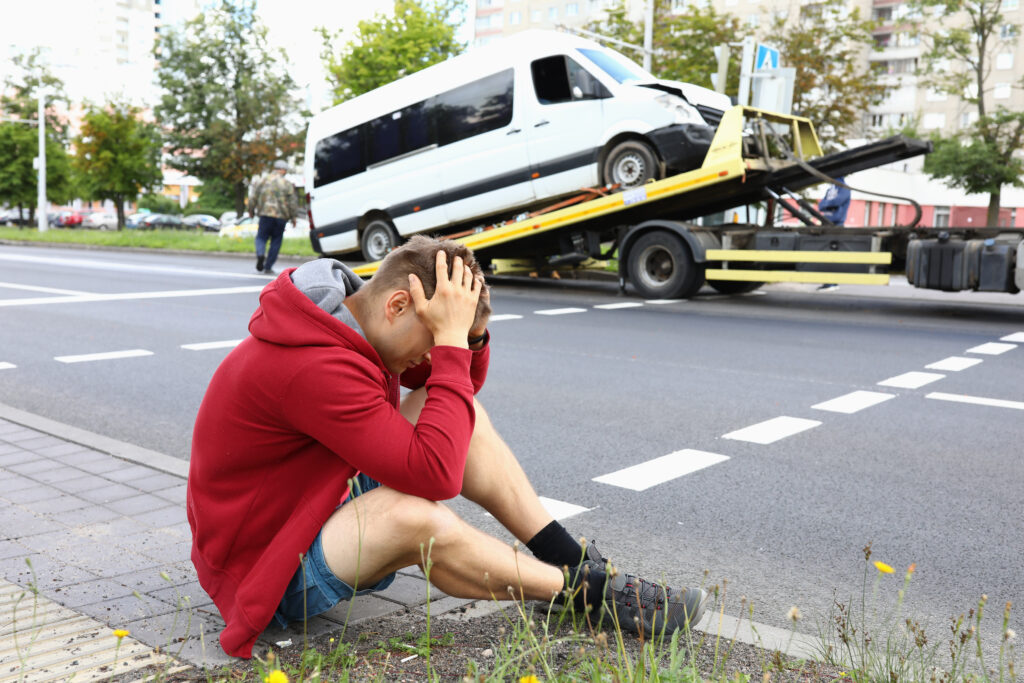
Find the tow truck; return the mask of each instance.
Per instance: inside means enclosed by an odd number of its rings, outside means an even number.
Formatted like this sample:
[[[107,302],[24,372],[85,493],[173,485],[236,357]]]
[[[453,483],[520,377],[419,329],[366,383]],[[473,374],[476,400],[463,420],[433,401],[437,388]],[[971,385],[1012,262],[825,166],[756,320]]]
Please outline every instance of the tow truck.
[[[931,152],[930,142],[896,136],[825,156],[810,119],[736,105],[724,114],[701,167],[620,192],[591,191],[583,200],[564,202],[551,210],[453,235],[494,273],[583,267],[617,257],[620,288],[630,284],[641,297],[656,299],[689,298],[706,283],[724,294],[747,293],[768,282],[887,285],[895,251],[903,258],[908,282],[916,287],[954,291],[1018,292],[1024,285],[1024,233],[1002,229],[919,229],[920,206],[908,226],[851,228],[834,226],[798,194],[801,189],[860,171]],[[692,221],[699,217],[764,203],[764,221],[700,225]],[[781,206],[802,221],[798,227],[774,226],[775,206]],[[361,276],[371,276],[380,264],[371,262],[353,269]]]

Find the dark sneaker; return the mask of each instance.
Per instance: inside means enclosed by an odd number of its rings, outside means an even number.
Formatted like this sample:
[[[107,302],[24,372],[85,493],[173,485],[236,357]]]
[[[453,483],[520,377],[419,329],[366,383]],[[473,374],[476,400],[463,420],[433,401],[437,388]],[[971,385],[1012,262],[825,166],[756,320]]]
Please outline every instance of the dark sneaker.
[[[269,268],[267,268],[262,272],[266,275],[274,276],[276,273],[273,269]]]
[[[256,263],[256,270],[263,273],[264,268],[265,256],[263,255],[258,255]]]

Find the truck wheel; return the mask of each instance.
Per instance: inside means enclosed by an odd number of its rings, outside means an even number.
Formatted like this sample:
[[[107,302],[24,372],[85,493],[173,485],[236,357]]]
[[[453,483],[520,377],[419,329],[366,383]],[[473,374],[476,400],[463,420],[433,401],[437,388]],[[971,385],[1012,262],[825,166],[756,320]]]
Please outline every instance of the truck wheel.
[[[680,236],[660,229],[641,236],[633,246],[629,253],[628,270],[630,281],[642,296],[653,299],[668,298],[687,298],[695,294],[703,283],[703,265],[695,263],[689,249]]]
[[[742,294],[754,291],[762,286],[764,282],[757,282],[733,280],[712,280],[708,279],[708,284],[718,292],[729,295]]]
[[[363,230],[361,241],[361,249],[364,259],[369,262],[380,261],[399,244],[399,237],[388,220],[377,218],[370,221]]]
[[[658,171],[657,159],[652,149],[645,143],[635,140],[627,140],[616,145],[607,156],[602,168],[602,176],[605,184],[618,184],[622,190],[641,186],[649,180],[657,177]]]

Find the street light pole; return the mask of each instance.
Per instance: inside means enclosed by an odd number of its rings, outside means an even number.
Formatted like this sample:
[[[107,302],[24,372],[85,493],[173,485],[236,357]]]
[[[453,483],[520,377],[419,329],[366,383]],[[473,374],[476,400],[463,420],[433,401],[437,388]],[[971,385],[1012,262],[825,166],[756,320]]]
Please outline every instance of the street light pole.
[[[38,155],[36,160],[38,173],[37,185],[38,189],[36,217],[39,232],[45,232],[48,228],[46,205],[46,165],[45,144],[44,91],[40,78],[40,83],[38,95],[38,118],[37,122],[38,132]]]
[[[643,69],[650,74],[652,66],[653,42],[654,6],[656,0],[646,0],[645,7],[644,36]]]

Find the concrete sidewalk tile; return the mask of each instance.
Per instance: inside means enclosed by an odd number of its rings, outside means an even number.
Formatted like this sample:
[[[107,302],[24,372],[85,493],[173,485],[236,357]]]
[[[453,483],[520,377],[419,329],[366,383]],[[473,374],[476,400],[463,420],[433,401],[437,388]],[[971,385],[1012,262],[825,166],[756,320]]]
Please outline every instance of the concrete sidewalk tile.
[[[0,438],[0,440],[10,443],[17,444],[46,436],[40,432],[20,426],[18,429],[4,433]]]
[[[166,473],[158,472],[146,477],[134,478],[127,482],[131,486],[139,490],[150,493],[169,489],[173,487],[182,485],[182,479]]]
[[[112,501],[105,506],[122,514],[130,516],[152,511],[156,508],[165,506],[170,503],[161,497],[154,500],[154,496],[145,493],[113,501]]]
[[[51,484],[75,479],[89,474],[77,468],[61,463],[61,467],[32,474],[32,477],[38,481]]]
[[[143,529],[137,532],[121,536],[114,540],[116,544],[122,547],[140,552],[144,552],[147,548],[161,546],[184,541],[178,534],[165,527],[150,528],[143,525]]]
[[[213,605],[212,600],[196,580],[180,586],[170,586],[161,589],[150,591],[147,594],[162,601],[177,605],[187,605],[193,608],[199,608]],[[187,597],[187,603],[184,602]]]
[[[351,601],[342,601],[320,616],[341,626],[347,623],[354,624],[367,619],[376,618],[405,610],[405,606],[386,600],[380,599],[374,595],[358,596]]]
[[[186,519],[178,523],[161,528],[166,533],[174,533],[190,541],[191,543],[192,537],[192,533],[191,528],[186,517]]]
[[[16,539],[43,533],[61,530],[67,527],[55,520],[36,515],[31,512],[12,504],[4,507],[3,527],[5,535],[10,539]]]
[[[0,468],[7,470],[12,466],[28,462],[33,462],[39,459],[39,456],[29,451],[21,449],[16,446],[11,446],[12,450],[8,450],[5,454],[0,454]]]
[[[60,482],[53,484],[58,488],[67,493],[76,494],[83,491],[94,490],[111,484],[111,482],[96,474],[87,474],[80,477]]]
[[[151,571],[159,575],[160,569],[160,563],[137,553],[122,551],[111,553],[107,544],[97,544],[92,545],[92,552],[79,553],[67,560],[71,564],[85,569],[103,578],[113,578],[136,571]]]
[[[120,582],[141,593],[147,593],[167,587],[184,585],[198,580],[192,563],[188,560],[149,568],[142,568],[109,578]],[[166,574],[169,580],[165,580],[160,573]]]
[[[121,516],[117,513],[99,505],[91,504],[89,506],[78,509],[74,509],[62,512],[50,514],[49,518],[55,521],[63,523],[67,525],[86,524],[107,521]]]
[[[78,526],[74,530],[77,535],[107,544],[112,542],[117,543],[124,537],[144,532],[148,527],[127,516],[122,516],[106,521],[96,522]]]
[[[426,603],[427,599],[426,589],[427,583],[424,579],[411,577],[403,575],[398,575],[393,583],[386,590],[376,593],[375,596],[393,601],[406,606],[411,607]],[[443,593],[432,588],[432,596],[440,597]]]
[[[65,467],[62,463],[39,456],[34,456],[36,457],[32,460],[4,467],[7,470],[28,476],[32,476],[32,474],[49,470],[59,469]]]
[[[92,459],[74,463],[69,463],[81,470],[87,472],[105,477],[108,481],[112,481],[110,474],[119,470],[125,466],[125,461],[101,453],[101,458]]]
[[[13,491],[3,491],[0,495],[3,498],[13,503],[29,507],[34,503],[41,501],[54,499],[63,495],[63,492],[46,485],[38,484],[35,487],[23,488]]]
[[[17,445],[5,442],[2,439],[2,435],[0,435],[0,456],[7,455],[19,451],[24,450],[17,446]]]
[[[59,461],[71,466],[81,468],[90,463],[101,461],[105,463],[111,461],[116,460],[109,455],[86,447],[83,447],[79,450],[68,453],[54,456],[51,459]]]
[[[260,646],[260,642],[267,646],[275,646],[278,641],[290,640],[294,643],[301,643],[304,633],[309,637],[314,637],[325,634],[334,633],[341,629],[337,622],[323,618],[321,614],[307,619],[304,626],[303,621],[291,622],[286,629],[281,629],[273,619],[270,624],[261,635],[254,651],[262,654],[263,650]]]
[[[233,665],[236,660],[225,653],[219,644],[219,633],[222,628],[212,630],[201,639],[197,635],[166,649],[166,651],[180,660],[188,663],[202,670],[208,671],[215,676],[220,669]],[[222,680],[215,677],[214,680]]]
[[[62,445],[66,442],[49,435],[37,431],[35,438],[27,438],[14,441],[22,448],[29,450],[38,451],[38,449]],[[11,441],[10,437],[5,439]]]
[[[11,558],[17,558],[24,557],[31,554],[31,550],[22,544],[12,540],[0,539],[0,560]]]
[[[149,558],[158,562],[168,563],[177,561],[186,560],[190,557],[191,547],[190,543],[182,540],[160,546],[152,546],[139,549],[139,552]]]
[[[61,513],[73,510],[78,510],[91,505],[89,502],[81,499],[76,496],[69,495],[61,492],[60,495],[49,500],[36,501],[31,504],[31,509],[34,513],[44,515]]]
[[[175,606],[142,594],[132,594],[128,595],[78,606],[75,610],[102,621],[114,628],[121,628],[123,624],[139,620],[144,620],[167,614],[172,614],[178,610]]]
[[[14,491],[22,488],[26,488],[36,486],[39,482],[23,475],[5,470],[0,470],[0,491]]]
[[[136,479],[140,479],[152,476],[155,472],[152,468],[113,459],[121,465],[109,471],[104,475],[110,480],[123,483]]]
[[[79,540],[70,528],[65,527],[57,530],[26,537],[19,543],[38,552],[44,552],[48,550],[59,551],[71,546],[76,545]]]
[[[171,613],[136,621],[127,622],[122,626],[131,632],[132,636],[151,647],[158,647],[166,653],[196,666],[214,668],[218,668],[235,660],[222,651],[218,640],[219,632],[225,627],[222,620],[193,611],[190,621],[188,614]]]
[[[94,489],[83,490],[77,493],[78,496],[86,500],[96,503],[103,504],[132,497],[138,494],[138,491],[130,486],[118,483],[111,483],[107,482],[107,485]]]
[[[94,574],[62,562],[46,554],[40,553],[35,553],[22,557],[9,558],[5,560],[0,560],[0,574],[9,581],[26,587],[33,581],[42,592],[49,592],[55,588],[99,578]],[[26,559],[32,563],[30,567]]]
[[[184,506],[187,500],[187,484],[179,484],[179,485],[159,491],[155,492],[156,495],[174,504]]]
[[[66,607],[73,608],[80,606],[128,596],[133,594],[132,589],[116,581],[108,579],[97,579],[90,581],[86,581],[55,588],[47,596],[52,600]]]
[[[160,527],[171,526],[186,520],[186,512],[184,507],[180,506],[168,506],[145,513],[134,515],[136,520],[154,527]]]
[[[471,601],[464,599],[447,596],[439,600],[432,600],[429,604],[425,604],[415,607],[416,611],[424,615],[428,614],[428,607],[430,616],[435,616],[454,611],[468,605]]]
[[[68,442],[63,442],[56,445],[40,448],[32,449],[37,453],[44,456],[52,458],[52,457],[76,452],[85,448],[79,444]]]

